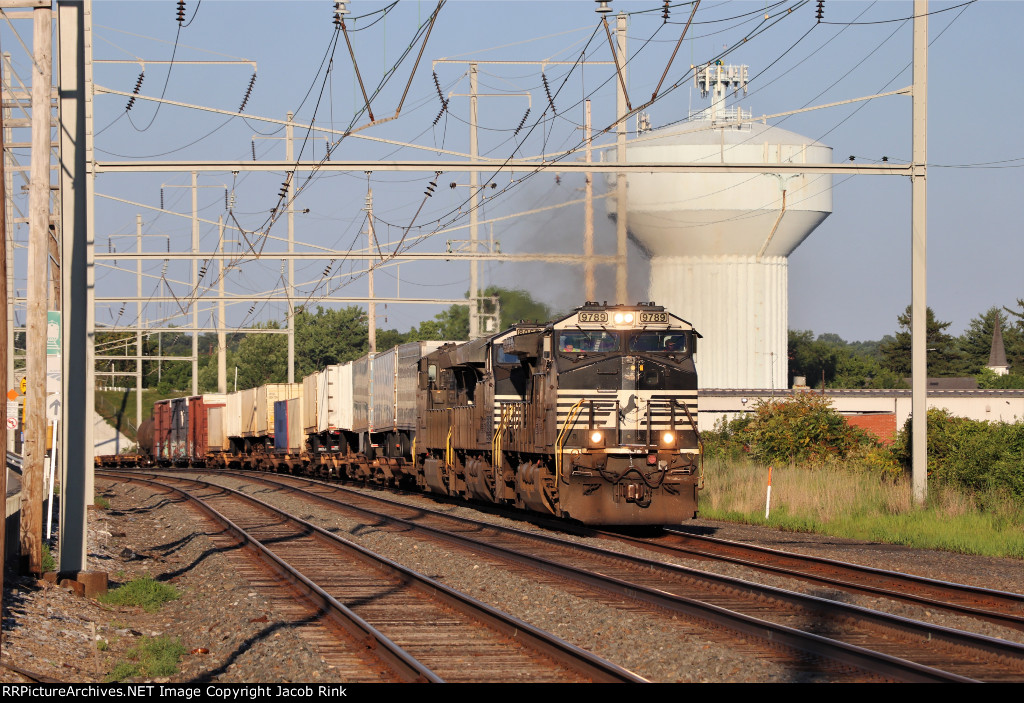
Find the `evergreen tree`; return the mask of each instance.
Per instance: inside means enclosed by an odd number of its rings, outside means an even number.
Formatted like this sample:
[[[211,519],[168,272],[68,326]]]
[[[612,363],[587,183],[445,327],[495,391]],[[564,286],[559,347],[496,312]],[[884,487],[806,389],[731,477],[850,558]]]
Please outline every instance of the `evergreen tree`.
[[[932,377],[965,375],[967,369],[955,338],[945,332],[952,322],[941,322],[936,319],[933,310],[928,306],[926,313],[926,341],[928,369],[928,375]],[[892,341],[883,342],[880,346],[883,362],[883,367],[895,373],[906,376],[911,374],[911,306],[908,305],[904,314],[898,317],[900,328]]]

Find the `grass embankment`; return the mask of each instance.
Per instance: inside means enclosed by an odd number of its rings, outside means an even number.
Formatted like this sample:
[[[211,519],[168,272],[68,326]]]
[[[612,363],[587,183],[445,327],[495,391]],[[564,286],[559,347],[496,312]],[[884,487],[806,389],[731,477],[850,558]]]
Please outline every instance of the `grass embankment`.
[[[705,489],[700,496],[700,514],[705,518],[769,526],[789,530],[972,554],[1024,559],[1024,507],[1007,493],[997,491],[975,492],[930,482],[925,508],[918,509],[914,504],[909,479],[881,480],[877,474],[840,468],[805,468],[792,464],[773,467],[770,517],[765,519],[766,493],[768,478],[768,466],[742,460],[714,459],[707,462],[705,470]]]
[[[136,432],[136,394],[135,390],[125,391],[103,391],[97,390],[95,394],[95,410],[109,424],[134,442],[137,441]],[[143,421],[152,415],[153,404],[162,397],[158,389],[144,389],[142,393],[142,412],[141,417]]]

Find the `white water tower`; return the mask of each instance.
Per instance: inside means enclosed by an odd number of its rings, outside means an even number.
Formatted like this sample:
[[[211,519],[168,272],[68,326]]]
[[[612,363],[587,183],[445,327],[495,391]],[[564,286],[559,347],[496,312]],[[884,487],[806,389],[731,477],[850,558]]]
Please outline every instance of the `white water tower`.
[[[692,323],[703,336],[696,357],[702,388],[785,388],[787,382],[788,256],[832,211],[832,175],[791,173],[787,174],[631,173],[627,179],[627,226],[630,234],[651,256],[650,299]],[[750,121],[750,114],[724,105],[727,91],[746,90],[747,66],[710,65],[696,68],[695,81],[704,96],[712,93],[712,105],[680,125],[644,132],[627,145],[627,161],[677,163],[832,163],[832,148],[791,132]],[[616,204],[609,198],[612,217]]]

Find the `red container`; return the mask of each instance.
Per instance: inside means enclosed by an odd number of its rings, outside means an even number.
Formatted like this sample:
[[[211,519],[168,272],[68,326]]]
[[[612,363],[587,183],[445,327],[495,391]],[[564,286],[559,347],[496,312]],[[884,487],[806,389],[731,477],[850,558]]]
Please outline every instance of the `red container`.
[[[154,459],[159,463],[168,463],[172,462],[171,445],[171,400],[162,400],[154,403],[153,421],[153,435]]]

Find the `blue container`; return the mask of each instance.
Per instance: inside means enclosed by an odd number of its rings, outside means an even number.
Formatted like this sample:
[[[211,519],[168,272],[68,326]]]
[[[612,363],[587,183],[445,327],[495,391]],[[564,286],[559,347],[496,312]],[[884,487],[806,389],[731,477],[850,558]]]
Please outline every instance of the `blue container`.
[[[276,452],[285,453],[288,451],[288,405],[287,401],[274,401],[274,447]]]

